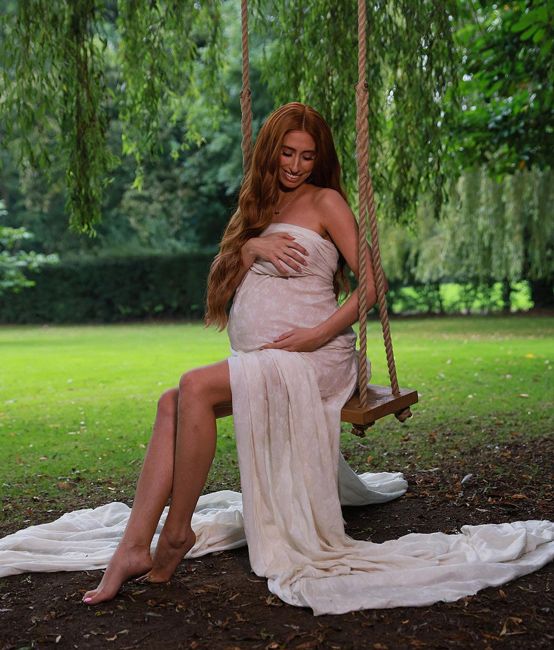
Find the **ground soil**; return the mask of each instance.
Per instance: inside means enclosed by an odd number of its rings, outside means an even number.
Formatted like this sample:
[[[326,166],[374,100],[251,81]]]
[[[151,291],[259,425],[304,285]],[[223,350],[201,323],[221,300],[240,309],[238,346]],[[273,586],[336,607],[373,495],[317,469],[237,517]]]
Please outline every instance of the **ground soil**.
[[[489,648],[522,649],[554,647],[554,563],[499,588],[489,588],[453,603],[440,603],[427,607],[361,611],[344,615],[314,617],[310,610],[290,607],[268,593],[265,581],[251,573],[245,548],[182,563],[171,583],[159,587],[127,583],[115,600],[92,608],[81,604],[82,594],[98,582],[102,572],[89,572],[17,575],[0,581],[0,647],[4,649],[41,648],[78,648],[149,649],[170,648],[211,649],[256,648],[274,650],[291,647],[297,650],[344,648],[380,650],[410,648]],[[408,461],[405,472],[411,486],[404,497],[388,504],[344,510],[349,535],[378,542],[413,532],[455,532],[462,525],[530,519],[552,519],[554,512],[552,461],[554,457],[554,439],[546,438],[525,443],[520,439],[467,452],[462,459],[447,455],[437,459],[435,467],[417,468]],[[0,533],[12,533],[13,527],[6,521],[0,528]],[[43,512],[42,521],[53,517]]]

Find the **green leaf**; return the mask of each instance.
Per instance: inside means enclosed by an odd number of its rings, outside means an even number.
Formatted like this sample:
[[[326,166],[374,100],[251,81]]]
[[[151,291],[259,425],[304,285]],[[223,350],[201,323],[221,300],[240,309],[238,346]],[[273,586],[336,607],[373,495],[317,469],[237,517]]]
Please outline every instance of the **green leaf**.
[[[534,43],[538,43],[542,41],[545,35],[545,30],[542,28],[538,28],[533,37],[533,41]]]
[[[536,11],[528,11],[512,26],[511,30],[514,32],[519,32],[524,30],[528,28],[532,24],[536,21]]]
[[[526,31],[520,35],[520,38],[525,41],[525,40],[529,40],[537,30],[539,28],[535,25],[531,27]]]

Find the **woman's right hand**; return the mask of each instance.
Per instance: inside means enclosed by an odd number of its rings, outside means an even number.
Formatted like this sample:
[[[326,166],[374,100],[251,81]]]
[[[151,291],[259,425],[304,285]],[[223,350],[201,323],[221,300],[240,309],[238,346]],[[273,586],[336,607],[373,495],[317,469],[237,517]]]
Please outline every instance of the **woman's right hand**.
[[[241,250],[244,264],[250,266],[257,259],[271,262],[280,274],[287,275],[291,269],[298,271],[308,262],[303,258],[309,254],[306,249],[295,241],[294,237],[286,233],[274,233],[261,237],[251,238],[243,245]]]

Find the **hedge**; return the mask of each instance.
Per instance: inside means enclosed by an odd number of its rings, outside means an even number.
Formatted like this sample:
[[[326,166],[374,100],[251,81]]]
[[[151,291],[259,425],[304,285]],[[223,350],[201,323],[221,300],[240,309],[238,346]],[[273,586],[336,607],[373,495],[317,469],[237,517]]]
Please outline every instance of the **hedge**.
[[[0,295],[0,323],[63,323],[112,322],[141,319],[152,317],[183,318],[202,318],[207,277],[213,253],[180,253],[176,254],[158,254],[113,258],[88,258],[66,261],[27,275],[37,284],[21,292]]]
[[[62,262],[54,266],[48,266],[27,275],[37,284],[18,293],[0,294],[0,323],[104,323],[155,318],[186,319],[201,319],[203,315],[207,275],[214,253],[196,253],[157,254],[108,258],[85,258]],[[501,283],[443,285],[439,284],[403,286],[399,283],[391,283],[387,298],[390,314],[494,312],[504,309],[527,309],[533,304],[524,296],[515,301],[513,290],[506,304]],[[524,290],[517,284],[511,287],[521,294],[528,293],[528,286]],[[352,277],[351,287],[357,285]]]

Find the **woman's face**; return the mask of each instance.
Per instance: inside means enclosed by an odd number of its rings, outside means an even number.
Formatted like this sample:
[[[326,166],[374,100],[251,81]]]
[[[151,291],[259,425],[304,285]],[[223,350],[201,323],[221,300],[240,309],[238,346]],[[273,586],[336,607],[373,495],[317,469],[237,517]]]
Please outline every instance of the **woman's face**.
[[[315,165],[316,147],[314,140],[310,134],[304,131],[293,130],[286,133],[283,140],[279,160],[279,181],[283,189],[293,190],[300,186],[310,175]]]

